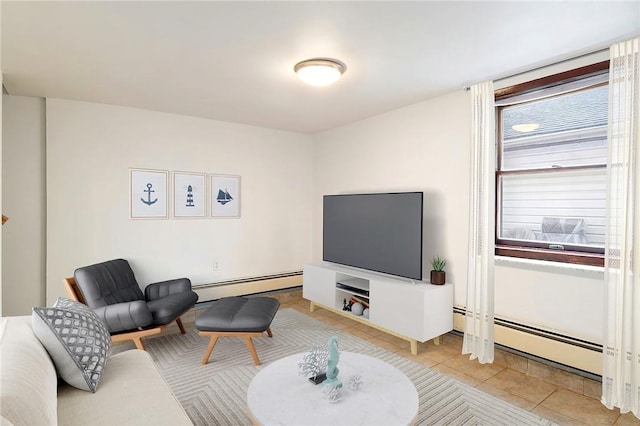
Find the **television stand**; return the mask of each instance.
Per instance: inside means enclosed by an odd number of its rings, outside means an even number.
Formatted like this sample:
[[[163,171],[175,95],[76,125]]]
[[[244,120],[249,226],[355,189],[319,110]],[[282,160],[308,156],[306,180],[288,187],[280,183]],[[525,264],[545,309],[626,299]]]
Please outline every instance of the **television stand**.
[[[438,345],[440,336],[453,329],[453,284],[437,285],[421,282],[414,284],[405,279],[325,262],[304,264],[303,273],[303,298],[310,300],[310,312],[319,307],[344,316],[408,341],[413,355],[417,354],[417,343],[433,339]],[[369,318],[355,315],[348,311],[343,311],[343,301],[355,297],[369,303]]]

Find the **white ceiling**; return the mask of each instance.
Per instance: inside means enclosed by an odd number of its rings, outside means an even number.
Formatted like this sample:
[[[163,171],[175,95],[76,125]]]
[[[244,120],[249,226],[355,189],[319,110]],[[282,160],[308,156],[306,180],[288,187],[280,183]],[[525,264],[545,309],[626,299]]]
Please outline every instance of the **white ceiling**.
[[[319,132],[454,91],[470,83],[507,75],[607,47],[613,42],[632,37],[640,32],[640,1],[627,2],[594,1],[582,2],[287,2],[183,2],[14,2],[2,1],[2,68],[6,90],[12,95],[52,97],[121,105],[306,133]],[[333,57],[345,62],[348,68],[342,79],[334,85],[320,89],[302,84],[292,72],[295,62],[313,57]]]

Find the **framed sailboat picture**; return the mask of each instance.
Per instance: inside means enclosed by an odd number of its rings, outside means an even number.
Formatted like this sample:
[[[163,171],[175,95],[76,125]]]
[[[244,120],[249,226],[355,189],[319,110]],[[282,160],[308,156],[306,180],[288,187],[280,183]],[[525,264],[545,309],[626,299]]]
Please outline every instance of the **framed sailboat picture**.
[[[188,218],[206,218],[206,191],[205,187],[206,181],[206,173],[178,172],[172,172],[173,190],[173,217],[177,219]]]
[[[215,174],[211,176],[211,216],[223,218],[240,218],[240,176],[232,175],[225,175]]]
[[[168,176],[169,172],[165,170],[139,169],[129,169],[130,179],[130,219],[168,219]]]

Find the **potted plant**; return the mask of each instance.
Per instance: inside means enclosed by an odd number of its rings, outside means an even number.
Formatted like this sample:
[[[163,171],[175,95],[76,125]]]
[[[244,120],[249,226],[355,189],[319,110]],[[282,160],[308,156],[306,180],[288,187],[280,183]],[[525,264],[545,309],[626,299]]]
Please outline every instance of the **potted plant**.
[[[441,258],[436,254],[431,261],[432,269],[430,275],[430,280],[431,284],[441,285],[445,284],[446,278],[444,268],[446,266],[447,260]]]

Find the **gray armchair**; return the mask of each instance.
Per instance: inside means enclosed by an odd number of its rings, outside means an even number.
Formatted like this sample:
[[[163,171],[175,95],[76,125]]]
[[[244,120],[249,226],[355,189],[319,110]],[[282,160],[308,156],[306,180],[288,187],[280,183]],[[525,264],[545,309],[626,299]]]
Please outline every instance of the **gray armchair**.
[[[122,258],[80,268],[75,271],[74,277],[65,279],[67,290],[71,297],[89,306],[103,319],[112,335],[112,342],[132,339],[137,347],[144,350],[141,338],[160,333],[162,329],[175,320],[183,334],[185,333],[180,317],[196,303],[198,296],[191,288],[191,281],[187,278],[183,278],[149,284],[143,293],[138,284],[129,263]]]

